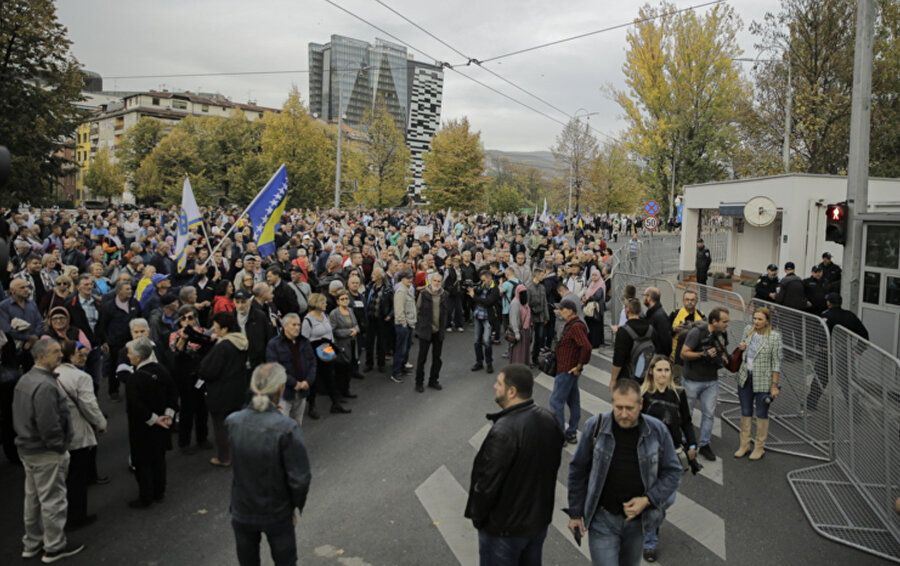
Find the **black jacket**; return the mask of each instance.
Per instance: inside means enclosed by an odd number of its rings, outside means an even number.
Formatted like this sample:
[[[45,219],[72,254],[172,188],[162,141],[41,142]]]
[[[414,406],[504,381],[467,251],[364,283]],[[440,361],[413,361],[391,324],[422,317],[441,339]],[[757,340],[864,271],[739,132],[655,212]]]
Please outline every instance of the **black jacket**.
[[[474,298],[472,298],[474,306],[481,305],[485,307],[488,313],[488,319],[492,327],[495,327],[500,317],[500,300],[499,285],[495,283],[485,292],[483,284],[475,288]],[[473,317],[475,316],[473,311]]]
[[[807,301],[803,281],[794,273],[789,273],[779,282],[779,289],[775,298],[775,302],[782,305],[799,310],[805,310],[807,306]]]
[[[494,423],[474,460],[465,517],[472,519],[474,527],[495,536],[511,537],[530,536],[546,529],[552,518],[557,477],[564,440],[563,433],[551,412],[534,404],[533,399],[486,417]]]
[[[633,377],[625,374],[625,371],[631,360],[631,353],[634,341],[629,334],[620,328],[616,333],[615,337],[613,357],[613,366],[619,367],[623,370],[619,377]],[[649,320],[637,318],[638,319],[628,319],[625,324],[632,328],[638,336],[644,336],[650,326]],[[671,349],[671,337],[668,342]]]
[[[420,291],[417,303],[417,318],[415,328],[415,336],[424,340],[432,340],[433,316],[433,295],[427,286],[427,288]],[[440,298],[438,330],[439,337],[442,341],[446,332],[449,310],[449,294],[442,288]]]
[[[820,315],[827,309],[825,297],[827,293],[827,286],[824,279],[817,279],[812,276],[803,280],[806,298],[812,305],[805,310],[813,314]]]
[[[383,320],[393,315],[393,290],[389,282],[383,280],[380,288],[373,282],[369,284],[364,297],[366,305],[367,316]]]
[[[273,290],[273,302],[282,317],[289,313],[299,314],[299,306],[296,295],[292,289],[288,286],[286,282],[282,280]]]
[[[249,342],[249,346],[247,354],[250,363],[250,367],[254,368],[266,361],[266,350],[268,342],[276,335],[276,330],[272,325],[268,316],[262,309],[250,308],[248,318],[244,333]]]
[[[646,318],[654,328],[654,333],[652,339],[655,346],[656,353],[664,355],[668,357],[671,353],[672,345],[672,330],[669,318],[663,309],[661,304],[659,303],[647,310]]]
[[[696,256],[695,265],[696,272],[705,278],[711,264],[711,254],[708,248],[704,246],[702,248],[698,248]]]
[[[270,340],[267,346],[267,362],[275,362],[280,364],[286,369],[287,378],[283,399],[292,400],[297,396],[301,398],[306,398],[311,390],[294,390],[298,383],[297,374],[288,339],[286,339],[283,333],[279,334]],[[309,341],[301,335],[297,338],[300,366],[300,379],[309,383],[310,387],[315,383],[317,368],[317,359]]]
[[[119,348],[124,346],[131,338],[129,324],[131,320],[141,317],[141,310],[138,301],[131,297],[128,302],[128,311],[127,313],[116,305],[115,297],[112,299],[102,304],[100,311],[100,316],[97,325],[100,329],[98,333],[106,338],[106,342],[113,348]]]
[[[81,304],[77,291],[65,299],[65,306],[69,314],[70,320],[70,325],[83,331],[92,348],[98,347],[105,342],[106,338],[102,331],[102,307],[100,299],[94,296],[90,297],[98,313],[98,320],[93,330],[91,328],[87,316]]]
[[[754,298],[764,301],[772,302],[774,298],[770,297],[770,293],[777,293],[779,284],[777,277],[775,278],[771,278],[766,274],[759,277],[756,283]]]
[[[823,315],[830,332],[837,326],[842,326],[854,333],[867,340],[870,338],[867,330],[859,318],[852,312],[837,306],[826,311]]]
[[[164,416],[168,412],[171,417],[178,408],[178,395],[176,386],[169,373],[162,365],[152,362],[135,370],[126,387],[126,408],[128,419],[130,444],[132,461],[135,465],[153,455],[158,450],[171,448],[171,431],[155,425],[146,424],[153,415]]]
[[[206,403],[211,414],[227,414],[241,409],[247,401],[249,385],[248,373],[246,369],[247,351],[241,350],[231,341],[227,339],[220,339],[208,353],[201,363],[198,374],[206,383],[207,392]]]

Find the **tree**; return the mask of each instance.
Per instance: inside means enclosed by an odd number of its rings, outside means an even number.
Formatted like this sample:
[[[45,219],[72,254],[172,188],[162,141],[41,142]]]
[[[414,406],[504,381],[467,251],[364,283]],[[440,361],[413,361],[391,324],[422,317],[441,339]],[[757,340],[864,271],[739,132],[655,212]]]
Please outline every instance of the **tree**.
[[[590,178],[592,189],[586,193],[585,201],[594,211],[613,212],[631,214],[638,207],[645,196],[647,188],[641,179],[641,169],[629,155],[625,143],[606,143],[591,165]]]
[[[132,128],[126,131],[115,151],[115,155],[122,170],[131,184],[133,192],[137,192],[137,187],[135,183],[135,175],[143,162],[157,146],[165,134],[163,124],[158,120],[148,117],[141,117]]]
[[[143,162],[135,174],[137,190],[136,195],[142,201],[152,203],[160,201],[167,205],[181,204],[184,175],[189,175],[195,197],[199,204],[207,203],[211,185],[203,175],[204,165],[199,153],[196,142],[191,133],[194,126],[192,122],[207,119],[201,118],[187,117],[174,128],[159,144]]]
[[[442,129],[432,138],[431,151],[423,155],[424,165],[423,178],[428,189],[427,197],[433,210],[443,209],[449,207],[460,210],[483,208],[484,202],[484,190],[487,180],[484,176],[485,166],[485,155],[479,132],[470,132],[468,118],[457,120],[451,120],[443,124]]]
[[[105,148],[101,148],[97,152],[85,174],[83,182],[92,197],[106,198],[111,205],[113,197],[121,197],[124,191],[125,178],[118,164],[111,162],[109,151]]]
[[[7,185],[0,194],[0,202],[7,205],[25,201],[40,204],[48,201],[59,177],[65,175],[64,168],[74,164],[62,156],[62,149],[73,146],[71,139],[86,113],[72,104],[81,100],[82,74],[78,63],[69,53],[70,41],[63,26],[57,21],[54,3],[50,0],[7,0],[0,5],[0,142],[8,146],[12,156],[12,169]]]
[[[737,127],[734,122],[733,107],[749,97],[750,87],[741,79],[735,58],[741,54],[735,38],[742,24],[732,7],[719,4],[702,15],[692,10],[658,19],[658,15],[674,11],[674,5],[665,2],[656,8],[646,5],[639,12],[639,21],[627,34],[628,47],[624,68],[628,91],[609,90],[624,111],[629,125],[626,137],[630,147],[646,165],[651,181],[649,185],[650,196],[662,202],[662,217],[669,215],[668,200],[674,161],[678,185],[711,181],[728,176],[732,159],[738,145]]]
[[[506,183],[492,185],[488,192],[488,209],[492,214],[501,213],[515,212],[521,209],[524,201],[521,192],[511,185]]]
[[[280,114],[269,113],[263,117],[264,129],[261,139],[261,164],[267,173],[265,180],[283,163],[287,165],[289,188],[287,207],[304,207],[327,206],[332,202],[336,168],[335,161],[336,146],[322,130],[314,125],[302,103],[298,89],[294,85]]]
[[[573,189],[575,209],[579,207],[582,189],[587,188],[589,181],[589,174],[590,164],[596,156],[598,149],[598,142],[591,132],[589,122],[581,122],[579,118],[572,118],[556,138],[556,143],[550,150],[559,164],[568,171],[568,177]]]
[[[354,194],[354,201],[368,207],[383,208],[399,206],[406,196],[409,179],[410,153],[405,143],[404,135],[397,127],[383,99],[379,96],[374,111],[367,110],[362,120],[367,127],[369,142],[359,154],[359,159],[353,160],[352,175],[358,182],[358,190]]]

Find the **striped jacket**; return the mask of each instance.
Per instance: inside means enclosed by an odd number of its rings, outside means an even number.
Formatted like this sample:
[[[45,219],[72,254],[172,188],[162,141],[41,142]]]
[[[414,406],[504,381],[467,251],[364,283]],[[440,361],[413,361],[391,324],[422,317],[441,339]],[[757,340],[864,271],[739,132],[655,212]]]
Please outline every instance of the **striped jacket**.
[[[762,335],[762,339],[753,362],[753,393],[766,393],[770,391],[773,381],[772,374],[776,372],[781,373],[782,349],[782,339],[780,333],[772,329],[766,334]],[[749,345],[742,355],[742,362],[737,377],[738,387],[743,386],[747,378],[747,355],[751,338],[754,331],[751,326],[744,334],[742,341]]]

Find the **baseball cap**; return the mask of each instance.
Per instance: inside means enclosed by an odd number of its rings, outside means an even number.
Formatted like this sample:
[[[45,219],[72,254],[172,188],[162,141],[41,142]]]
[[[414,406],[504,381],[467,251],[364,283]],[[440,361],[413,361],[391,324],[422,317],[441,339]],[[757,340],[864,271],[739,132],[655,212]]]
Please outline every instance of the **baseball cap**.
[[[244,261],[254,260],[258,260],[257,256],[256,256],[252,254],[248,254],[244,256]]]
[[[697,241],[697,243],[704,243],[704,239],[702,238],[698,238]]]
[[[769,264],[767,267],[767,270],[772,271],[778,271],[778,269],[777,265],[773,264]]]
[[[820,272],[822,271],[822,268],[816,265],[817,266],[813,266],[811,270],[812,270],[813,273]]]
[[[790,261],[785,263],[785,270],[793,270],[795,269],[795,265],[794,262],[790,262]]]
[[[822,254],[822,258],[825,259],[831,259],[832,257],[832,256],[829,252],[825,252]]]
[[[832,292],[827,294],[825,298],[829,302],[836,305],[842,305],[842,298],[840,294],[836,292]]]
[[[574,301],[568,299],[564,299],[564,300],[560,302],[559,307],[561,309],[568,309],[577,312],[577,307]]]
[[[239,289],[234,293],[233,298],[235,300],[246,300],[251,298],[251,294],[244,289]]]

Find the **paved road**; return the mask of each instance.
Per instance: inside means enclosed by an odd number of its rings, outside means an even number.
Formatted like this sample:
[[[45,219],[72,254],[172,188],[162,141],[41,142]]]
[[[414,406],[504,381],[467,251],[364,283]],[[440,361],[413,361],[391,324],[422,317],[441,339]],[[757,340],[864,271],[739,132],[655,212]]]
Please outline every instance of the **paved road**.
[[[305,421],[304,430],[313,465],[313,481],[308,503],[297,529],[302,565],[475,565],[476,533],[462,515],[473,457],[486,429],[485,413],[496,411],[491,387],[495,376],[470,372],[472,332],[449,334],[442,374],[443,391],[414,392],[411,381],[398,386],[376,372],[352,384],[360,398],[350,403],[353,415],[324,415],[320,421]],[[785,479],[787,471],[812,465],[812,461],[771,453],[757,463],[730,458],[738,437],[730,427],[717,424],[712,446],[725,457],[696,477],[684,476],[676,504],[661,531],[660,564],[718,565],[722,564],[755,565],[766,559],[773,564],[862,565],[881,563],[877,558],[822,538],[812,531]],[[165,502],[146,511],[129,510],[124,503],[136,496],[136,484],[126,468],[127,440],[124,406],[104,401],[103,406],[110,414],[110,432],[101,440],[100,471],[112,476],[112,483],[90,489],[90,509],[100,515],[99,522],[72,537],[87,543],[87,550],[67,563],[81,565],[236,564],[228,512],[231,472],[208,465],[209,453],[185,456],[175,452],[168,454],[169,488]],[[22,471],[0,462],[0,564],[20,564]],[[583,420],[608,406],[608,350],[594,355],[593,364],[581,381]],[[563,531],[566,518],[558,511],[545,543],[544,564],[567,565],[590,564],[584,553]],[[535,401],[547,407],[552,379],[538,374]],[[565,452],[559,475],[557,508],[564,507],[566,473],[571,451]]]

